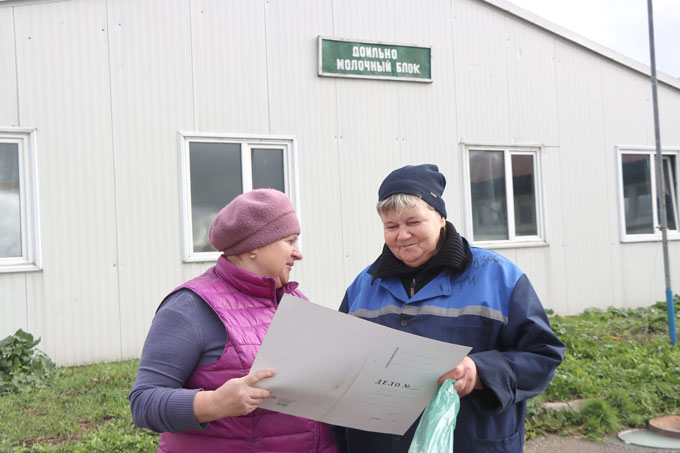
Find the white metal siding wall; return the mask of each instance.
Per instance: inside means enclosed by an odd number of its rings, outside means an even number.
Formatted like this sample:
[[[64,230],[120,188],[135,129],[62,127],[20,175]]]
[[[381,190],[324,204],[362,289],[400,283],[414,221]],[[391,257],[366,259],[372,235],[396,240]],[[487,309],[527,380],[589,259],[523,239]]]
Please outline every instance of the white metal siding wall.
[[[13,18],[11,8],[0,9],[0,56],[2,63],[0,66],[0,80],[4,81],[0,87],[0,125],[5,126],[18,126],[16,79],[14,33]]]
[[[269,93],[270,132],[274,134],[293,134],[297,136],[298,167],[300,174],[300,198],[301,243],[304,259],[294,265],[293,277],[301,283],[301,288],[314,302],[336,307],[344,290],[345,272],[343,249],[343,216],[346,212],[342,207],[342,198],[337,103],[336,79],[316,77],[316,72],[306,62],[317,62],[317,35],[333,36],[333,3],[329,0],[310,2],[303,0],[269,2],[266,7],[267,67]]]
[[[408,163],[437,162],[449,178],[451,188],[445,193],[450,220],[462,219],[457,187],[460,164],[457,153],[457,134],[455,98],[453,36],[451,24],[453,7],[449,1],[424,2],[378,2],[367,4],[344,2],[335,2],[335,35],[371,40],[392,40],[403,43],[415,43],[432,47],[432,74],[437,83],[378,83],[372,81],[337,79],[340,147],[342,182],[344,248],[346,260],[344,285],[349,284],[358,272],[372,262],[380,252],[382,245],[382,227],[375,210],[378,186],[384,177],[393,169]]]
[[[355,275],[378,256],[382,246],[381,224],[375,210],[378,184],[390,170],[408,163],[436,162],[449,179],[445,196],[449,218],[462,232],[464,221],[462,180],[464,144],[540,145],[548,246],[498,250],[524,268],[547,307],[568,315],[590,307],[646,305],[663,296],[663,269],[660,243],[619,243],[616,145],[654,145],[648,78],[480,0],[375,1],[347,0],[192,0],[70,0],[0,8],[0,57],[5,64],[0,67],[0,126],[37,127],[44,271],[0,275],[0,337],[22,327],[43,338],[42,348],[61,365],[138,356],[157,303],[175,286],[205,270],[211,263],[185,264],[181,262],[177,131],[296,135],[304,260],[296,265],[293,276],[313,301],[335,309]],[[432,46],[433,84],[316,77],[318,35]],[[680,145],[680,89],[660,85],[662,143]],[[680,286],[680,243],[671,243],[672,280]]]
[[[266,37],[264,22],[265,1],[235,1],[205,0],[191,2],[192,40],[196,122],[196,131],[222,131],[226,126],[230,132],[265,133],[269,132]]]
[[[654,145],[650,79],[562,38],[552,35],[481,2],[463,0],[457,4],[456,55],[460,57],[456,75],[456,84],[460,93],[457,104],[461,138],[464,142],[545,145],[542,157],[548,248],[523,248],[498,250],[518,263],[526,271],[546,305],[560,313],[575,314],[588,307],[637,306],[663,298],[663,269],[660,244],[621,244],[618,235],[618,190],[616,145],[627,144]],[[664,144],[677,146],[678,138],[672,123],[679,118],[677,110],[678,91],[661,84],[660,97],[674,98],[664,123],[672,133],[662,138]],[[680,277],[677,260],[678,243],[670,245],[673,282]],[[485,104],[487,91],[497,106],[490,107]]]
[[[74,363],[98,359],[103,360],[120,358],[120,316],[116,256],[117,250],[110,112],[110,83],[108,69],[105,1],[80,1],[28,5],[15,8],[17,67],[21,124],[38,128],[40,148],[38,162],[40,181],[42,251],[44,270],[31,275],[27,289],[29,313],[35,304],[37,318],[43,321],[33,332],[43,337],[45,350],[60,363]],[[43,304],[33,296],[42,293],[46,298]]]
[[[558,94],[557,115],[559,119],[561,170],[559,177],[563,188],[563,197],[559,202],[562,208],[563,240],[565,244],[566,281],[571,282],[566,289],[566,300],[560,302],[560,311],[578,312],[588,307],[591,300],[602,300],[606,295],[601,291],[608,291],[612,286],[611,276],[603,271],[610,260],[611,247],[606,246],[608,242],[606,211],[608,203],[614,203],[617,197],[609,197],[616,186],[608,187],[605,176],[612,173],[607,171],[605,143],[601,137],[605,112],[602,99],[602,68],[596,56],[580,51],[572,46],[557,42],[556,47],[558,66],[557,78]]]
[[[371,214],[375,217],[379,235],[377,241],[382,246],[382,228],[374,208],[377,198],[377,188],[388,172],[401,165],[428,162],[436,162],[447,178],[448,187],[443,195],[447,204],[448,219],[460,228],[463,223],[463,213],[459,190],[461,170],[458,152],[457,96],[456,89],[453,19],[453,4],[447,0],[436,0],[425,3],[413,2],[399,2],[396,11],[397,42],[417,43],[432,46],[432,78],[437,81],[430,84],[397,83],[399,103],[399,134],[401,149],[401,160],[391,168],[387,168],[374,184],[374,190],[368,194],[371,205]],[[377,257],[375,251],[371,261]]]
[[[458,114],[459,139],[464,142],[475,142],[492,143],[506,143],[510,136],[510,111],[508,87],[508,67],[506,56],[505,18],[492,8],[473,0],[454,1],[453,35],[455,59],[456,106]]]
[[[649,79],[639,74],[623,71],[616,65],[603,65],[603,82],[601,88],[603,102],[607,112],[603,117],[603,154],[607,167],[601,177],[608,182],[606,188],[611,201],[618,201],[618,166],[615,146],[623,144],[654,144],[652,93]],[[610,234],[606,243],[601,246],[610,250],[610,258],[606,266],[599,272],[608,273],[612,282],[608,285],[609,297],[601,300],[608,300],[610,305],[631,307],[640,305],[639,301],[648,299],[650,294],[659,294],[659,300],[663,300],[663,263],[653,263],[653,252],[662,253],[661,243],[645,244],[622,244],[619,240],[619,213],[618,204],[609,202],[605,213],[608,217],[603,225],[591,227],[605,230]],[[655,268],[661,272],[661,280],[653,278]],[[647,279],[634,278],[633,276],[647,276]],[[622,96],[622,87],[625,87],[626,94]]]
[[[508,121],[510,125],[510,138],[512,143],[542,144],[548,146],[554,146],[559,143],[558,117],[555,113],[559,89],[556,80],[557,67],[554,40],[545,39],[545,35],[535,28],[530,27],[506,15],[503,27],[506,31],[506,43],[505,58],[508,68]]]
[[[107,1],[112,110],[110,116],[113,127],[113,137],[115,176],[119,299],[116,304],[121,314],[120,339],[122,356],[127,357],[137,354],[144,339],[154,313],[162,298],[183,280],[199,273],[194,266],[188,266],[193,272],[185,276],[181,262],[179,207],[177,130],[193,130],[194,122],[190,9],[185,0]]]
[[[399,101],[398,82],[375,83],[371,80],[354,80],[344,79],[335,81],[337,93],[338,127],[341,186],[342,228],[345,282],[350,282],[358,272],[375,259],[382,245],[380,225],[375,210],[378,185],[387,173],[402,162],[399,126]],[[352,0],[333,3],[334,32],[336,36],[344,36],[376,41],[396,41],[395,2],[388,0],[369,2]]]
[[[19,126],[17,107],[16,76],[14,37],[14,32],[12,12],[10,8],[0,9],[0,59],[1,63],[0,68],[0,89],[0,126]],[[0,317],[0,338],[4,337],[3,333],[14,333],[20,326],[25,328],[28,318],[28,304],[26,290],[27,276],[23,273],[0,276]]]

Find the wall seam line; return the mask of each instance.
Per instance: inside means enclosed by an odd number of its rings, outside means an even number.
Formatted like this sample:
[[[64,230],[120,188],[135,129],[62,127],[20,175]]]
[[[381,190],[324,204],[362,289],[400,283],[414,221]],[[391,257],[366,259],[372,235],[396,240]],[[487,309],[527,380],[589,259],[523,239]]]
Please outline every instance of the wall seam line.
[[[108,0],[104,0],[106,24],[106,40],[108,71],[109,100],[110,116],[111,140],[112,179],[113,189],[114,233],[114,241],[116,253],[115,258],[117,295],[118,303],[119,359],[122,360],[123,356],[123,334],[122,330],[123,322],[122,302],[121,298],[120,249],[117,201],[116,161],[116,151],[115,134],[113,96],[111,62],[110,33],[110,26],[108,4]]]

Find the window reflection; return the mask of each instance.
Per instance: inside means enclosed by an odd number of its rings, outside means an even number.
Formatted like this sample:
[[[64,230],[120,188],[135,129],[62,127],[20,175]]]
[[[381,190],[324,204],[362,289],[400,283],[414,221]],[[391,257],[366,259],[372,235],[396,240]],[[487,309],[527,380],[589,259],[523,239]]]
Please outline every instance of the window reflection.
[[[666,210],[667,226],[669,230],[678,230],[678,206],[676,169],[675,156],[663,156],[663,169],[665,189],[664,196]]]
[[[21,232],[21,209],[19,185],[19,149],[17,144],[13,143],[0,143],[0,214],[0,258],[22,257]]]
[[[649,154],[622,154],[622,165],[624,200],[624,206],[626,229],[626,234],[654,234],[653,210],[651,184],[650,159]]]
[[[190,169],[193,248],[195,252],[209,252],[214,251],[208,240],[208,230],[212,220],[222,208],[242,192],[243,188],[241,169],[241,145],[236,143],[214,143],[192,142],[190,146]]]
[[[538,234],[536,214],[535,178],[534,174],[533,155],[512,155],[513,198],[515,222],[515,232],[517,236],[534,236]]]
[[[470,166],[473,236],[475,241],[508,239],[507,210],[504,162],[504,151],[470,151]]]
[[[283,159],[283,149],[262,149],[254,148],[251,153],[252,159],[252,169],[253,189],[264,188],[273,188],[285,193]]]

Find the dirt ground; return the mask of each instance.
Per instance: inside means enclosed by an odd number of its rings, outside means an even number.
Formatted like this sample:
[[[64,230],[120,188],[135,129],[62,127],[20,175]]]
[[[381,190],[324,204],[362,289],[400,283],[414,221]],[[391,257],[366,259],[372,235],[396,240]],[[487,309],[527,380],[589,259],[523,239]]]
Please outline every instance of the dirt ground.
[[[602,443],[597,443],[583,439],[555,436],[548,436],[531,439],[525,443],[524,453],[616,453],[620,452],[624,453],[643,452],[670,453],[677,453],[679,450],[669,450],[653,448],[648,448],[626,444],[614,437],[606,440]]]

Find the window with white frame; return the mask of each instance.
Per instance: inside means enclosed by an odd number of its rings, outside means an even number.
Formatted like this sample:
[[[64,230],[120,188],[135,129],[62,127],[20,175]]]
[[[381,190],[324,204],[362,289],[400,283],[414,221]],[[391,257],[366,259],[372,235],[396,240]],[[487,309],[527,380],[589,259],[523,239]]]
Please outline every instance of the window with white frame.
[[[35,270],[39,269],[38,211],[37,194],[34,131],[25,129],[12,128],[0,129],[0,214],[0,272],[13,272]]]
[[[619,192],[621,219],[621,237],[624,242],[634,241],[657,240],[661,239],[661,232],[658,228],[661,224],[659,199],[657,197],[657,190],[656,151],[650,148],[634,148],[618,147],[619,173]],[[674,239],[680,239],[679,223],[678,182],[678,170],[680,150],[663,150],[661,162],[664,190],[661,200],[665,205],[668,237]]]
[[[468,202],[467,224],[468,236],[476,243],[491,243],[495,245],[515,245],[519,243],[544,243],[542,220],[542,211],[539,182],[538,149],[516,148],[467,148]]]
[[[295,204],[296,169],[294,148],[295,142],[294,138],[289,136],[239,136],[219,134],[203,134],[180,132],[180,153],[182,188],[184,261],[208,261],[217,259],[220,253],[213,249],[208,240],[208,229],[212,220],[223,207],[240,194],[256,188],[274,188],[287,194]]]

